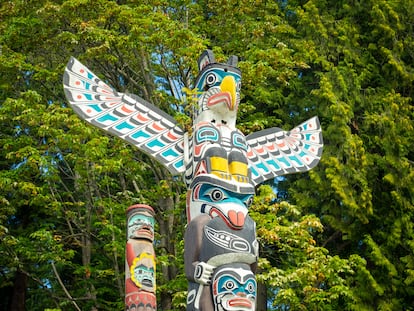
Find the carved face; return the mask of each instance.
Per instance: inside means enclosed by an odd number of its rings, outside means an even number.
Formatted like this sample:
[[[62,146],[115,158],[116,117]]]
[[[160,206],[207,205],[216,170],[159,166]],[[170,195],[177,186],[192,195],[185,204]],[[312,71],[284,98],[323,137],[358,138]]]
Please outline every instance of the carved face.
[[[248,208],[252,202],[253,194],[249,193],[242,193],[236,192],[224,187],[220,187],[220,180],[217,184],[213,184],[202,182],[194,186],[190,191],[187,204],[190,208],[187,212],[189,213],[188,218],[192,219],[201,214],[209,214],[212,218],[217,217],[221,217],[228,226],[234,229],[241,229],[244,224],[245,218],[248,212]]]
[[[241,72],[236,66],[237,62],[237,58],[233,56],[229,60],[227,64],[217,63],[216,64],[213,53],[209,51],[200,56],[199,65],[200,72],[196,80],[195,87],[198,92],[198,109],[195,113],[197,117],[195,123],[206,121],[207,122],[228,124],[233,128],[235,124],[237,111],[240,100],[241,76]]]
[[[152,213],[148,209],[144,208],[136,208],[129,211],[128,224],[128,239],[146,239],[152,242],[154,239],[154,229],[155,221]]]
[[[236,68],[229,66],[221,64],[213,64],[206,67],[199,75],[196,83],[196,87],[199,92],[211,92],[212,89],[217,88],[223,92],[228,92],[231,97],[230,99],[234,105],[228,106],[231,111],[231,107],[236,107],[235,105],[239,103],[240,98],[238,98],[241,86],[241,78],[240,71]],[[210,108],[214,106],[210,102]],[[212,92],[213,94],[216,92]]]
[[[257,286],[254,274],[250,270],[247,265],[238,264],[234,264],[231,266],[227,265],[220,267],[213,277],[212,284],[213,297],[215,306],[215,311],[232,310],[242,311],[243,310],[255,310],[255,305]]]
[[[136,257],[130,267],[130,272],[132,281],[140,288],[147,291],[155,292],[155,265],[156,267],[154,256],[153,254],[143,253]]]

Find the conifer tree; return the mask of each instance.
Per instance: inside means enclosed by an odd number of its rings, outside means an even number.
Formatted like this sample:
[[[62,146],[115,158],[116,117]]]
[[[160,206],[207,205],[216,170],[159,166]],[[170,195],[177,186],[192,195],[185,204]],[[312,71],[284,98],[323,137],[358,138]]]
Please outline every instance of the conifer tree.
[[[182,97],[182,87],[191,88],[198,55],[206,48],[212,48],[219,60],[238,54],[243,75],[242,97],[237,124],[244,134],[274,126],[288,130],[313,115],[318,115],[322,123],[325,147],[321,163],[309,173],[289,176],[259,189],[250,213],[256,221],[261,250],[259,281],[265,286],[265,295],[260,295],[259,310],[410,310],[413,296],[414,269],[413,194],[413,94],[414,4],[410,1],[371,0],[367,1],[219,1],[49,0],[33,1],[13,0],[0,3],[0,305],[17,310],[114,310],[123,308],[123,289],[125,209],[133,203],[146,203],[156,210],[157,229],[158,299],[161,310],[184,310],[186,285],[182,266],[185,190],[180,179],[174,178],[140,152],[79,120],[67,106],[61,82],[64,67],[70,56],[76,56],[115,89],[137,94],[172,114],[185,126],[189,121],[190,101]]]

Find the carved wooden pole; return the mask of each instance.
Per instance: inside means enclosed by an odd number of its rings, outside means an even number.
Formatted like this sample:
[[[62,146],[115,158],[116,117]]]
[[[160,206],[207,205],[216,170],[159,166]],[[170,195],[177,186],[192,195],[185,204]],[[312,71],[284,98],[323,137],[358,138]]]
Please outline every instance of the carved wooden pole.
[[[237,57],[231,56],[226,64],[216,63],[212,51],[206,51],[199,59],[199,74],[196,84],[197,89],[204,90],[199,96],[197,109],[193,127],[194,134],[189,142],[189,161],[186,172],[186,178],[188,186],[187,201],[188,226],[185,235],[185,270],[188,282],[187,310],[255,310],[257,286],[255,276],[258,257],[258,243],[256,239],[255,223],[247,213],[254,194],[254,186],[251,182],[251,174],[248,168],[247,145],[245,137],[235,126],[238,105],[240,100],[239,93],[240,89],[241,73],[237,67]]]
[[[127,235],[126,252],[125,275],[125,303],[127,311],[136,311],[140,310],[151,311],[156,311],[156,297],[155,293],[156,287],[155,272],[156,268],[155,261],[155,254],[153,246],[154,234],[154,210],[148,205],[139,204],[128,207],[127,214]]]
[[[195,82],[197,93],[197,109],[195,109],[191,135],[183,130],[172,117],[136,95],[119,93],[113,90],[76,59],[71,58],[67,65],[63,80],[66,97],[77,114],[88,122],[128,142],[149,155],[163,165],[174,175],[184,175],[187,186],[187,213],[188,225],[185,235],[185,271],[188,281],[187,311],[255,310],[257,286],[255,276],[258,254],[255,225],[248,212],[256,186],[269,179],[292,173],[309,171],[319,162],[323,147],[321,129],[317,117],[311,118],[290,131],[285,131],[275,127],[256,132],[246,136],[236,128],[237,111],[240,101],[241,73],[237,66],[237,56],[231,56],[226,63],[217,63],[212,52],[208,49],[198,58],[199,72]],[[139,205],[128,208],[128,234],[126,266],[126,302],[127,310],[148,305],[150,309],[156,310],[155,293],[153,234],[153,211],[149,206]],[[152,235],[140,229],[146,221],[151,224]]]

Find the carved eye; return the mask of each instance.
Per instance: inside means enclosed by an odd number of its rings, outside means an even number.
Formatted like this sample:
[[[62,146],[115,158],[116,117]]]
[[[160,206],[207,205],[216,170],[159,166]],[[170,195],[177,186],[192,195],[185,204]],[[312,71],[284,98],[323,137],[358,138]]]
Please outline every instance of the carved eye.
[[[211,199],[216,202],[219,201],[223,200],[225,198],[225,194],[219,189],[214,189],[210,194]]]
[[[245,205],[248,207],[250,207],[250,206],[253,202],[253,196],[251,196],[245,201]]]
[[[228,290],[233,290],[236,286],[235,282],[232,280],[228,280],[224,283],[223,287]]]
[[[237,82],[236,90],[239,91],[241,90],[241,81]]]
[[[216,82],[217,80],[217,76],[213,73],[209,73],[206,77],[206,83],[208,87],[209,87],[213,86]]]
[[[254,293],[255,291],[255,285],[251,282],[247,284],[246,289],[249,293]]]

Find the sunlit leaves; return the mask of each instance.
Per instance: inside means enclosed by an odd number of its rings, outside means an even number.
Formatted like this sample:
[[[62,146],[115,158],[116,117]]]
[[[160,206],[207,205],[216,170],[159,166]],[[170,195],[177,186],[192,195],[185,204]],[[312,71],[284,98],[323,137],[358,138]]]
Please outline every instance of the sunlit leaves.
[[[411,48],[410,40],[401,39],[413,34],[412,17],[405,14],[413,10],[412,4],[403,5],[379,0],[356,3],[352,6],[339,2],[325,1],[309,1],[298,9],[297,30],[306,37],[306,46],[295,45],[307,60],[312,69],[304,73],[303,82],[317,81],[315,85],[308,84],[309,94],[316,97],[324,135],[325,148],[321,163],[309,176],[311,182],[319,186],[308,188],[309,180],[297,180],[290,192],[299,206],[319,214],[329,234],[322,238],[328,248],[342,254],[357,253],[368,259],[369,270],[362,270],[357,279],[372,289],[359,292],[358,308],[400,309],[407,304],[407,291],[401,280],[411,272],[408,260],[401,264],[400,258],[411,258],[413,253],[412,245],[413,229],[406,224],[412,221],[412,187],[412,154],[413,138],[412,83],[412,53],[407,53]]]
[[[269,298],[272,303],[272,310],[307,310],[311,309],[336,310],[352,307],[358,299],[351,286],[354,276],[362,274],[366,272],[365,262],[356,256],[345,259],[330,255],[327,249],[317,245],[315,237],[323,231],[323,227],[319,219],[313,215],[307,215],[303,216],[297,208],[285,202],[273,203],[274,198],[270,187],[263,186],[252,207],[251,215],[260,225],[257,230],[258,237],[261,244],[261,257],[259,261],[261,272],[258,276],[258,280],[267,284]]]
[[[66,1],[2,1],[0,8],[0,248],[3,286],[10,285],[16,269],[24,269],[29,276],[28,308],[67,308],[71,306],[48,263],[53,262],[71,294],[86,311],[98,305],[100,310],[122,309],[122,280],[125,216],[125,208],[134,203],[152,204],[157,212],[159,300],[172,302],[175,309],[184,308],[186,282],[182,272],[182,234],[185,221],[185,194],[182,182],[173,178],[147,157],[130,146],[85,124],[66,106],[61,83],[63,69],[70,56],[78,57],[116,90],[136,93],[174,115],[184,129],[190,126],[192,104],[181,99],[182,87],[191,88],[192,78],[197,73],[196,59],[205,47],[213,48],[218,61],[226,61],[231,54],[238,55],[243,76],[242,96],[237,125],[245,134],[277,125],[289,130],[310,116],[318,115],[322,124],[325,147],[320,164],[311,172],[285,178],[291,183],[279,183],[291,203],[275,201],[272,188],[262,188],[250,212],[255,219],[262,248],[259,279],[267,284],[276,310],[400,310],[411,308],[414,281],[413,176],[413,93],[414,7],[412,2],[376,0],[348,3],[337,1],[239,1],[236,7],[232,1],[147,1],[70,0]]]

